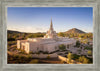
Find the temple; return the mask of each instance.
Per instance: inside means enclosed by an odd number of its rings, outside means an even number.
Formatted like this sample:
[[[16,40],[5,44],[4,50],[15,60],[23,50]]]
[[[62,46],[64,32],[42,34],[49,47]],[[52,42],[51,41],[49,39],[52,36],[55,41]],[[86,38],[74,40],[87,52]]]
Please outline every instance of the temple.
[[[41,51],[44,52],[49,52],[47,53],[53,52],[57,50],[59,50],[59,45],[63,44],[67,47],[65,48],[70,47],[74,47],[72,46],[76,45],[76,40],[72,38],[64,37],[58,37],[56,33],[56,31],[54,31],[52,22],[52,18],[51,21],[50,27],[46,34],[43,38],[29,38],[26,40],[17,40],[17,47],[18,49],[25,50],[27,54],[28,53],[33,52],[33,53]]]

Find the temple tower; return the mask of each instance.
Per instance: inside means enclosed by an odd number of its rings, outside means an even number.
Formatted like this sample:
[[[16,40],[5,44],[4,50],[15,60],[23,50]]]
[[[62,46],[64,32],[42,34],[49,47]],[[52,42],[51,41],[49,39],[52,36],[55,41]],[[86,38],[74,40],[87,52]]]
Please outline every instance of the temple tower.
[[[45,36],[43,37],[46,38],[50,38],[57,39],[57,35],[55,30],[54,32],[52,21],[52,18],[51,21],[50,27]]]

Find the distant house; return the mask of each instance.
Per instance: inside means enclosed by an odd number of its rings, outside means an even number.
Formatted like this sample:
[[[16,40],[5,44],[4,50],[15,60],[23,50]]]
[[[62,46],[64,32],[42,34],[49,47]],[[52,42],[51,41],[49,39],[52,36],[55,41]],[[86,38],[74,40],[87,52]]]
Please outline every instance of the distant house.
[[[55,51],[59,49],[58,46],[62,44],[64,44],[67,48],[67,46],[72,47],[75,45],[76,45],[76,40],[72,38],[62,37],[58,37],[56,33],[56,31],[54,31],[52,21],[51,19],[50,29],[49,29],[44,37],[45,38],[29,38],[26,40],[17,40],[17,48],[20,49],[25,50],[27,53],[32,52],[36,52],[41,51],[50,53],[51,52]]]

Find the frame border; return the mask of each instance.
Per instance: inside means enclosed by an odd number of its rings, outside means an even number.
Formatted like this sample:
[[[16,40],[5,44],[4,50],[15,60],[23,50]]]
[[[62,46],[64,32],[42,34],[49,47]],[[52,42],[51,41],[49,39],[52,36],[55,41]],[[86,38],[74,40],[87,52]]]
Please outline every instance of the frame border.
[[[63,70],[70,71],[68,70],[73,71],[80,70],[84,71],[85,70],[91,71],[89,70],[93,71],[97,71],[99,70],[100,62],[99,60],[100,56],[99,51],[100,49],[99,44],[100,46],[99,42],[100,43],[99,37],[100,33],[99,29],[100,31],[99,24],[99,2],[95,0],[87,1],[89,0],[79,0],[81,1],[77,0],[57,0],[59,1],[55,0],[56,1],[50,0],[23,0],[5,0],[3,1],[4,0],[0,1],[0,19],[1,17],[0,22],[0,42],[1,48],[0,53],[1,51],[0,56],[0,65],[1,71],[5,71],[22,70],[20,71],[25,70],[33,70],[34,68],[34,71],[45,70],[47,71],[52,70]],[[7,64],[7,7],[31,7],[29,6],[34,7],[93,7],[93,39],[94,37],[93,42],[93,47],[96,47],[94,48],[93,49],[93,62],[94,60],[93,64],[81,64],[83,65],[77,64],[78,65],[74,64]],[[19,2],[21,3],[18,3]]]

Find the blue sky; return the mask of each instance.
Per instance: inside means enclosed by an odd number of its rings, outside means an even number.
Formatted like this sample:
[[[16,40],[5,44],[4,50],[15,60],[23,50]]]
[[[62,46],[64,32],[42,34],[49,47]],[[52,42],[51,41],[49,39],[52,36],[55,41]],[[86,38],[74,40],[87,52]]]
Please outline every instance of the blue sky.
[[[58,32],[64,32],[68,30],[73,28],[77,28],[86,32],[93,32],[93,8],[91,7],[8,7],[7,10],[7,29],[10,30],[14,30],[22,32],[29,32],[33,33],[38,32],[46,32],[49,28],[51,20],[52,17],[53,26],[55,31]]]

